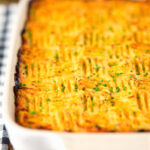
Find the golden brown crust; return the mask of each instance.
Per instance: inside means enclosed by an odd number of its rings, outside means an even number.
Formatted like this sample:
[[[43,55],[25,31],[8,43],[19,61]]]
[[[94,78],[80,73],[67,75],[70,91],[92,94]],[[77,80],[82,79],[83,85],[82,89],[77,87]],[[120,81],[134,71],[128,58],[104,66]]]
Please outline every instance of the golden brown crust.
[[[29,11],[28,19],[23,34],[23,43],[18,54],[18,62],[17,67],[15,92],[16,98],[16,121],[23,126],[31,128],[47,129],[60,131],[83,132],[115,132],[146,131],[150,130],[150,37],[150,26],[149,11],[150,7],[149,3],[116,2],[114,1],[108,2],[92,1],[72,1],[38,0],[32,2]]]

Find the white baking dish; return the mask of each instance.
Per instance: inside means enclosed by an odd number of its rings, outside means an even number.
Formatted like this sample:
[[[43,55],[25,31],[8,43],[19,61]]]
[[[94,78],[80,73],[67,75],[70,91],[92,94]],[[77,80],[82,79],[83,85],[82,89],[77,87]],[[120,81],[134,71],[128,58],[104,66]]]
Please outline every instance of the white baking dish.
[[[15,118],[14,114],[15,110],[14,99],[14,95],[13,91],[14,81],[15,68],[17,60],[17,53],[19,48],[21,44],[21,32],[24,27],[24,23],[25,23],[28,6],[29,0],[21,0],[19,4],[19,8],[17,14],[17,23],[13,31],[13,37],[11,42],[10,49],[8,55],[9,58],[7,64],[7,70],[5,86],[4,101],[3,113],[4,115],[4,120],[9,134],[10,140],[15,150],[111,150],[150,150],[150,133],[146,132],[142,133],[65,133],[67,132],[62,133],[58,132],[42,130],[36,130],[25,128],[19,125],[15,122]]]

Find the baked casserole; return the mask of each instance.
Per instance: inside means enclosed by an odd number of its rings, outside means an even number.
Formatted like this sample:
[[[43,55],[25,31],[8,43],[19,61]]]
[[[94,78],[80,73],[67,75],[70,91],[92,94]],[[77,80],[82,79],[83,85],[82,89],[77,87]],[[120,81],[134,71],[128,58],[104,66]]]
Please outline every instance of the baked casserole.
[[[25,127],[32,128],[45,129],[58,131],[81,132],[118,132],[141,131],[150,131],[150,37],[150,4],[142,2],[110,1],[60,0],[37,0],[30,3],[28,17],[22,36],[22,45],[18,54],[18,61],[15,78],[16,83],[15,90],[16,114],[16,121],[21,125]]]

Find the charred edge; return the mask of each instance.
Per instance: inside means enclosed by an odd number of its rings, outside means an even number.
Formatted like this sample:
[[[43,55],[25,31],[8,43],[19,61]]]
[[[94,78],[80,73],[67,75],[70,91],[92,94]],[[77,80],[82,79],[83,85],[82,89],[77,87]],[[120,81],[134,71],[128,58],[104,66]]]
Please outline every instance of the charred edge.
[[[28,5],[27,18],[24,24],[24,27],[26,26],[27,22],[30,18],[29,19],[30,13],[30,9],[32,5],[32,3],[36,2],[38,0],[30,0],[29,4]],[[24,37],[23,39],[23,34],[24,34],[26,30],[25,27],[22,31],[21,34],[22,39],[22,43],[26,42],[25,41]]]
[[[20,89],[20,79],[19,81],[20,77],[19,73],[20,75],[19,71],[20,73],[19,67],[22,60],[21,57],[21,50],[22,52],[21,47],[18,51],[17,56],[18,60],[17,58],[16,71],[16,73],[14,75],[14,79],[15,83],[14,90],[15,102],[15,106],[17,106],[17,101],[18,93],[18,89]]]
[[[72,130],[68,129],[66,129],[65,132],[72,132]]]
[[[101,127],[99,125],[95,125],[95,127],[97,130],[101,130]]]
[[[26,28],[24,28],[21,33],[21,37],[22,37],[26,30],[24,29]]]
[[[20,48],[17,54],[18,60],[17,59],[16,69],[15,78],[14,76],[15,80],[14,78],[15,82],[15,88],[19,89],[20,85],[20,80],[19,82],[20,76],[19,77],[20,72],[19,68],[21,61],[22,63],[21,54],[22,50]]]
[[[39,129],[45,129],[45,127],[41,126],[36,127]]]
[[[141,129],[136,132],[150,132],[150,130]]]

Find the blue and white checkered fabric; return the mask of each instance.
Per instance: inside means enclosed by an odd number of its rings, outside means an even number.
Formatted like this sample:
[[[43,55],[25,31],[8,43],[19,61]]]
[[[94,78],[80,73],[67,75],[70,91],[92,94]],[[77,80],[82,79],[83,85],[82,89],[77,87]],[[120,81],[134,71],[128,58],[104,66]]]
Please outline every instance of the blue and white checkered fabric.
[[[15,23],[16,19],[16,13],[17,5],[16,4],[13,4],[9,5],[0,5],[0,150],[7,150],[8,148],[9,139],[8,136],[7,132],[3,124],[2,108],[2,104],[4,100],[3,97],[3,89],[5,77],[5,71],[7,59],[9,59],[6,55],[10,45],[9,43],[12,36],[11,32],[12,30],[13,24]]]

